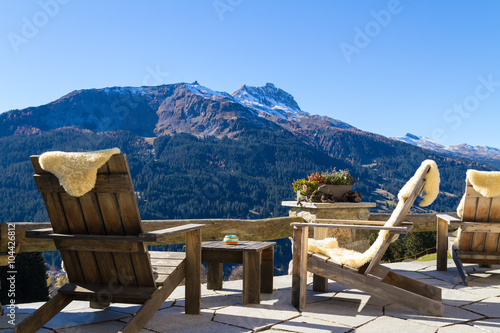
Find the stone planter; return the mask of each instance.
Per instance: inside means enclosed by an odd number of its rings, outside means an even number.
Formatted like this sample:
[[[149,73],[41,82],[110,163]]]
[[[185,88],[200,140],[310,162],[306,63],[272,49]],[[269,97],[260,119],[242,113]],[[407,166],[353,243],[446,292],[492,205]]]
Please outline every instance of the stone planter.
[[[352,190],[352,185],[330,185],[324,184],[319,187],[316,191],[308,195],[307,198],[300,194],[300,191],[297,191],[297,200],[306,199],[313,202],[319,202],[321,197],[323,196],[331,200],[335,201],[343,197],[344,194]]]
[[[346,193],[352,190],[352,185],[324,185],[319,188],[319,192],[331,195],[334,197],[339,198],[343,196]]]

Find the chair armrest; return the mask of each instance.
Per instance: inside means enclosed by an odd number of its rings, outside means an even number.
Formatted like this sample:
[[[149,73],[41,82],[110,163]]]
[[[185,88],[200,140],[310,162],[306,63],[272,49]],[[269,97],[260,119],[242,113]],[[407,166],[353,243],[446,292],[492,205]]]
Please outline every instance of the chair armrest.
[[[447,222],[449,224],[447,225],[453,224],[457,224],[461,223],[461,220],[452,216],[444,214],[437,214],[436,216],[438,220],[442,220]]]
[[[176,234],[186,232],[197,230],[205,227],[205,224],[188,224],[180,226],[167,228],[148,232],[139,234],[140,239],[145,242],[157,242],[161,241],[170,236]]]
[[[140,242],[159,242],[171,235],[179,233],[197,230],[206,226],[202,224],[188,224],[186,225],[178,226],[140,234],[137,236],[115,235],[98,235],[76,234],[54,234],[52,228],[39,229],[26,231],[26,238],[39,238],[48,239],[71,240],[84,240],[107,241],[117,241]]]
[[[413,228],[413,224],[408,222],[402,222],[406,226],[388,227],[377,225],[359,225],[337,224],[331,224],[309,223],[291,223],[291,227],[321,227],[332,228],[351,229],[374,230],[388,230],[396,234],[406,234],[409,230]],[[372,222],[374,221],[369,221]]]
[[[39,238],[40,236],[49,234],[53,233],[53,228],[42,228],[44,229],[27,230],[25,233],[25,237],[28,238]]]
[[[333,224],[354,225],[377,225],[382,226],[387,222],[385,221],[362,220],[351,220],[331,219],[316,219],[315,222],[317,224],[323,224],[321,223],[328,224]]]

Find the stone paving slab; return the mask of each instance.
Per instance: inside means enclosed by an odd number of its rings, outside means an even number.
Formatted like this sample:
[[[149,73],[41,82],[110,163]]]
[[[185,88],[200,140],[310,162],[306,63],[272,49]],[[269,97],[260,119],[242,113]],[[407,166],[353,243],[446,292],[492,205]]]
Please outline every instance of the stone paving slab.
[[[500,317],[500,297],[492,297],[483,300],[479,302],[464,306],[462,308],[470,311],[478,313],[487,317]]]
[[[383,307],[365,304],[364,305],[360,299],[359,302],[354,302],[352,299],[348,301],[339,300],[330,300],[319,303],[308,304],[302,311],[302,316],[324,320],[345,325],[352,327],[357,327],[375,319],[376,318],[383,315]]]
[[[394,263],[386,265],[399,273],[442,288],[443,292],[443,317],[433,317],[422,315],[401,306],[348,287],[333,281],[329,281],[329,291],[323,293],[312,291],[312,279],[308,277],[307,306],[300,312],[291,305],[291,276],[274,277],[274,292],[270,294],[261,294],[261,304],[251,304],[245,306],[241,305],[242,281],[228,281],[223,283],[223,290],[217,291],[207,290],[206,285],[202,285],[202,315],[185,315],[184,310],[184,286],[178,287],[140,333],[181,332],[254,332],[259,331],[320,333],[325,332],[404,332],[471,333],[500,332],[500,269],[498,265],[491,269],[468,265],[467,269],[471,272],[470,286],[466,286],[453,274],[458,274],[453,263],[449,261],[449,270],[445,272],[435,271],[435,262],[416,262]],[[89,309],[88,302],[75,301],[48,323],[41,333],[88,333],[116,332],[121,329],[140,306],[131,304],[114,304],[106,310]],[[16,312],[16,321],[19,322],[45,303],[20,304]],[[8,324],[8,317],[4,314],[0,319],[0,333],[12,331],[12,326]]]
[[[442,300],[443,304],[459,307],[469,304],[473,303],[478,302],[488,297],[483,295],[467,292],[467,289],[442,289]]]
[[[333,300],[338,301],[344,301],[349,302],[349,301],[357,303],[361,307],[365,305],[381,306],[383,307],[391,304],[391,302],[365,293],[361,291],[354,289],[350,289],[345,291],[337,293]]]
[[[430,326],[440,327],[450,325],[467,322],[473,320],[484,318],[484,316],[456,307],[443,304],[443,317],[437,317],[427,316],[405,308],[397,304],[392,304],[385,308],[385,314],[390,316],[417,322]]]
[[[500,318],[496,318],[498,319],[487,319],[475,322],[470,323],[468,324],[472,326],[475,328],[481,329],[488,332],[500,332]]]
[[[214,310],[202,309],[200,315],[185,315],[183,307],[178,307],[174,306],[157,312],[146,325],[145,328],[156,332],[220,332],[225,330],[228,326],[218,324],[212,321],[214,314]],[[240,329],[228,330],[228,332],[244,332]]]
[[[483,333],[490,332],[479,328],[472,326],[468,324],[460,324],[456,325],[439,328],[438,333]]]
[[[387,316],[381,316],[370,322],[360,327],[356,328],[355,333],[372,333],[376,332],[393,333],[411,332],[428,333],[434,333],[437,328],[415,322]]]
[[[311,333],[327,333],[325,332],[343,333],[352,330],[352,327],[319,319],[301,316],[286,322],[273,326],[270,331],[290,332]]]
[[[285,321],[293,319],[300,315],[296,309],[282,309],[267,305],[250,304],[245,306],[240,305],[228,307],[217,311],[216,312],[213,320],[216,322],[247,329],[254,330],[262,330]]]
[[[117,332],[123,329],[126,323],[115,321],[106,322],[88,325],[82,325],[75,327],[66,328],[57,330],[57,333],[106,333]],[[151,331],[145,329],[141,329],[140,333],[151,333]]]

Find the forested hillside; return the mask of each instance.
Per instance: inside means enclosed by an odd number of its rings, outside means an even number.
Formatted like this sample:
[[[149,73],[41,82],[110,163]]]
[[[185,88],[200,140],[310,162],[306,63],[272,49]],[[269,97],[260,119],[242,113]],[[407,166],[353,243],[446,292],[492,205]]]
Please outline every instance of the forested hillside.
[[[29,156],[51,150],[86,151],[118,146],[128,157],[142,219],[211,218],[261,218],[286,215],[288,211],[279,204],[283,200],[294,199],[291,184],[293,180],[304,177],[313,172],[334,168],[341,169],[348,168],[355,177],[361,179],[354,189],[362,193],[365,201],[378,201],[378,210],[390,210],[392,206],[390,198],[395,195],[424,159],[431,158],[436,160],[441,172],[441,194],[430,208],[436,211],[454,211],[463,190],[466,169],[472,167],[480,169],[485,167],[472,161],[446,158],[422,149],[395,142],[394,146],[389,147],[384,143],[365,142],[345,131],[330,149],[332,157],[301,142],[286,130],[276,132],[264,130],[249,132],[237,140],[212,138],[198,138],[188,134],[158,137],[153,140],[142,138],[125,131],[98,133],[68,128],[31,135],[16,135],[0,139],[0,180],[2,207],[0,214],[0,221],[47,221],[41,197],[35,190]]]

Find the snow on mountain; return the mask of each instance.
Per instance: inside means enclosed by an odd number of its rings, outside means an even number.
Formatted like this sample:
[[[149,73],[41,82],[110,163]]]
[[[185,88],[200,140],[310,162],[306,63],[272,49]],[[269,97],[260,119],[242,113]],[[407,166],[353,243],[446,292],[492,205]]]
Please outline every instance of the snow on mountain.
[[[309,113],[302,111],[294,99],[292,95],[279,88],[275,87],[272,83],[268,83],[262,87],[253,87],[245,85],[232,94],[233,97],[242,104],[258,111],[264,112],[271,115],[286,119],[303,116]]]
[[[213,99],[217,99],[217,97],[231,98],[231,95],[225,92],[221,92],[215,91],[203,86],[199,85],[197,81],[196,81],[191,84],[185,83],[184,82],[185,89],[194,94]]]
[[[432,150],[436,151],[447,148],[443,145],[429,139],[425,137],[421,137],[414,135],[408,132],[405,136],[401,137],[397,137],[393,138],[413,145]]]
[[[463,144],[452,146],[446,146],[431,140],[425,137],[418,136],[408,133],[404,136],[391,138],[401,141],[423,148],[431,150],[439,153],[462,157],[489,164],[498,168],[500,168],[500,149],[486,146],[472,146],[467,144]]]

